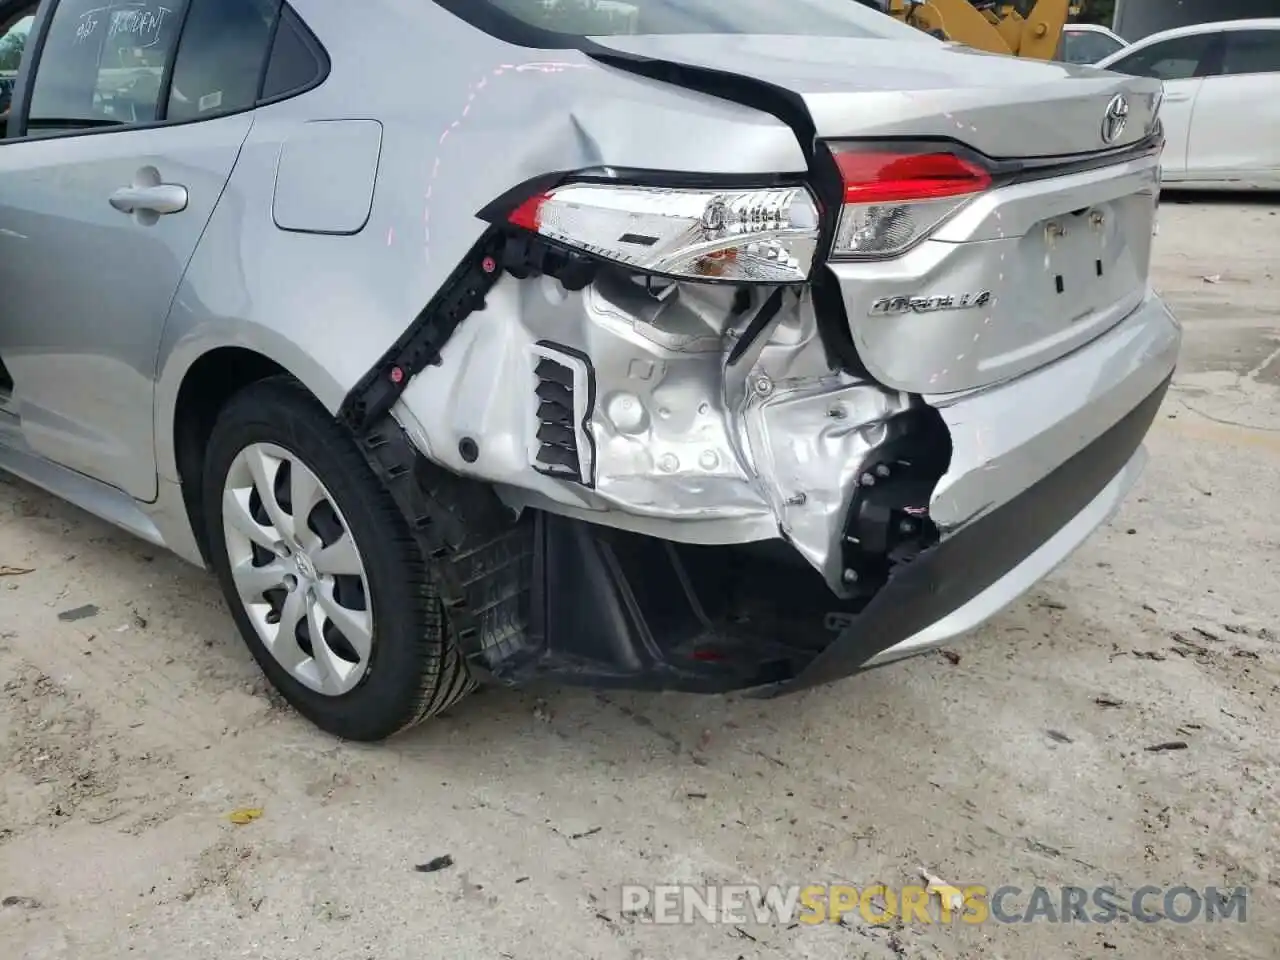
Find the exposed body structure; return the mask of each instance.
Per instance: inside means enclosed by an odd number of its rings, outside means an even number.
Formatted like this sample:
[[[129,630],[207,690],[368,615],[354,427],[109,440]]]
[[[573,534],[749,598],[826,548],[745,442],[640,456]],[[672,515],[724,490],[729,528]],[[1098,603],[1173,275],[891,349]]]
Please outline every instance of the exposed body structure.
[[[183,93],[155,123],[78,126],[65,108],[41,127],[41,64],[57,50],[60,5],[44,0],[33,32],[34,70],[24,62],[0,164],[0,374],[0,464],[219,574],[240,630],[269,677],[304,714],[338,735],[374,740],[449,706],[479,678],[512,683],[533,679],[690,690],[788,691],[936,646],[984,621],[1064,560],[1118,505],[1143,466],[1141,442],[1175,368],[1180,328],[1146,283],[1161,150],[1158,82],[959,49],[845,0],[815,3],[811,21],[771,4],[690,2],[681,17],[647,0],[593,7],[585,30],[533,0],[371,0],[360,17],[326,0],[295,0],[276,29],[261,84],[274,82],[285,35],[298,85],[260,88],[249,108],[175,119],[190,104],[215,102],[200,75],[167,65],[159,75]]]

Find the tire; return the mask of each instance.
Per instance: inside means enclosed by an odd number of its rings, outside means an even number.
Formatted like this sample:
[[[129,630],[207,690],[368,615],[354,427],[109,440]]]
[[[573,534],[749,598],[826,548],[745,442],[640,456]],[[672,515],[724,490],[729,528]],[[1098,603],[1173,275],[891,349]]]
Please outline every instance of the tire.
[[[297,711],[325,732],[354,741],[379,741],[445,710],[475,688],[464,660],[452,639],[426,561],[395,504],[363,458],[353,438],[298,382],[286,376],[254,383],[234,396],[220,413],[212,432],[204,464],[203,502],[211,560],[240,633],[269,681]],[[307,498],[306,525],[293,526],[293,498]],[[283,571],[283,587],[259,590],[259,584],[272,581]],[[272,477],[270,504],[262,495],[266,477]],[[318,648],[312,641],[313,629],[325,638]]]

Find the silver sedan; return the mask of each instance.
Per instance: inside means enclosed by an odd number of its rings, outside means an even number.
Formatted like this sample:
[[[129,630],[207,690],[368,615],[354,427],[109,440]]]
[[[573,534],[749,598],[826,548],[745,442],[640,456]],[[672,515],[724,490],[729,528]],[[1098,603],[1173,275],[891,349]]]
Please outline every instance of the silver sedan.
[[[0,0],[0,57],[17,75],[0,168],[0,466],[216,573],[240,633],[271,682],[311,721],[341,737],[375,741],[447,708],[479,683],[563,682],[687,691],[780,693],[831,680],[944,643],[983,622],[1063,561],[1121,502],[1143,467],[1142,441],[1176,365],[1180,327],[1147,283],[1162,139],[1159,80],[982,54],[944,43],[848,0],[366,0],[357,7],[323,0]]]

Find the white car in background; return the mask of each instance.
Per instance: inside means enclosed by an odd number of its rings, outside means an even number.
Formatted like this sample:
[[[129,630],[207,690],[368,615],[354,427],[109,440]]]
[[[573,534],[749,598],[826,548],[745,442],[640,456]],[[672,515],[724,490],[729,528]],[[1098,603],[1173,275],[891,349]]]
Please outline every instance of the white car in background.
[[[1063,29],[1059,46],[1055,59],[1062,62],[1089,65],[1094,64],[1106,57],[1128,46],[1128,42],[1106,27],[1094,24],[1075,23],[1066,25]]]
[[[1280,190],[1280,17],[1193,25],[1153,34],[1097,62],[1096,67],[1130,75],[1164,80],[1165,96],[1161,112],[1167,140],[1162,162],[1162,175],[1166,184],[1205,189],[1253,189]]]

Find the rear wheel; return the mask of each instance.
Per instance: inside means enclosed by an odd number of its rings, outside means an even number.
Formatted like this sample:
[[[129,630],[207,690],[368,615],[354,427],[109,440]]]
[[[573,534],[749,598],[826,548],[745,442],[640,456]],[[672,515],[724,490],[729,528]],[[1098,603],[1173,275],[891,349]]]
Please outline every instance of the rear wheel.
[[[273,378],[250,386],[230,400],[214,427],[206,458],[204,494],[211,558],[241,635],[271,682],[297,710],[325,731],[351,740],[380,740],[447,708],[473,688],[462,657],[450,638],[424,558],[392,500],[363,459],[353,440],[303,388],[290,378]]]

